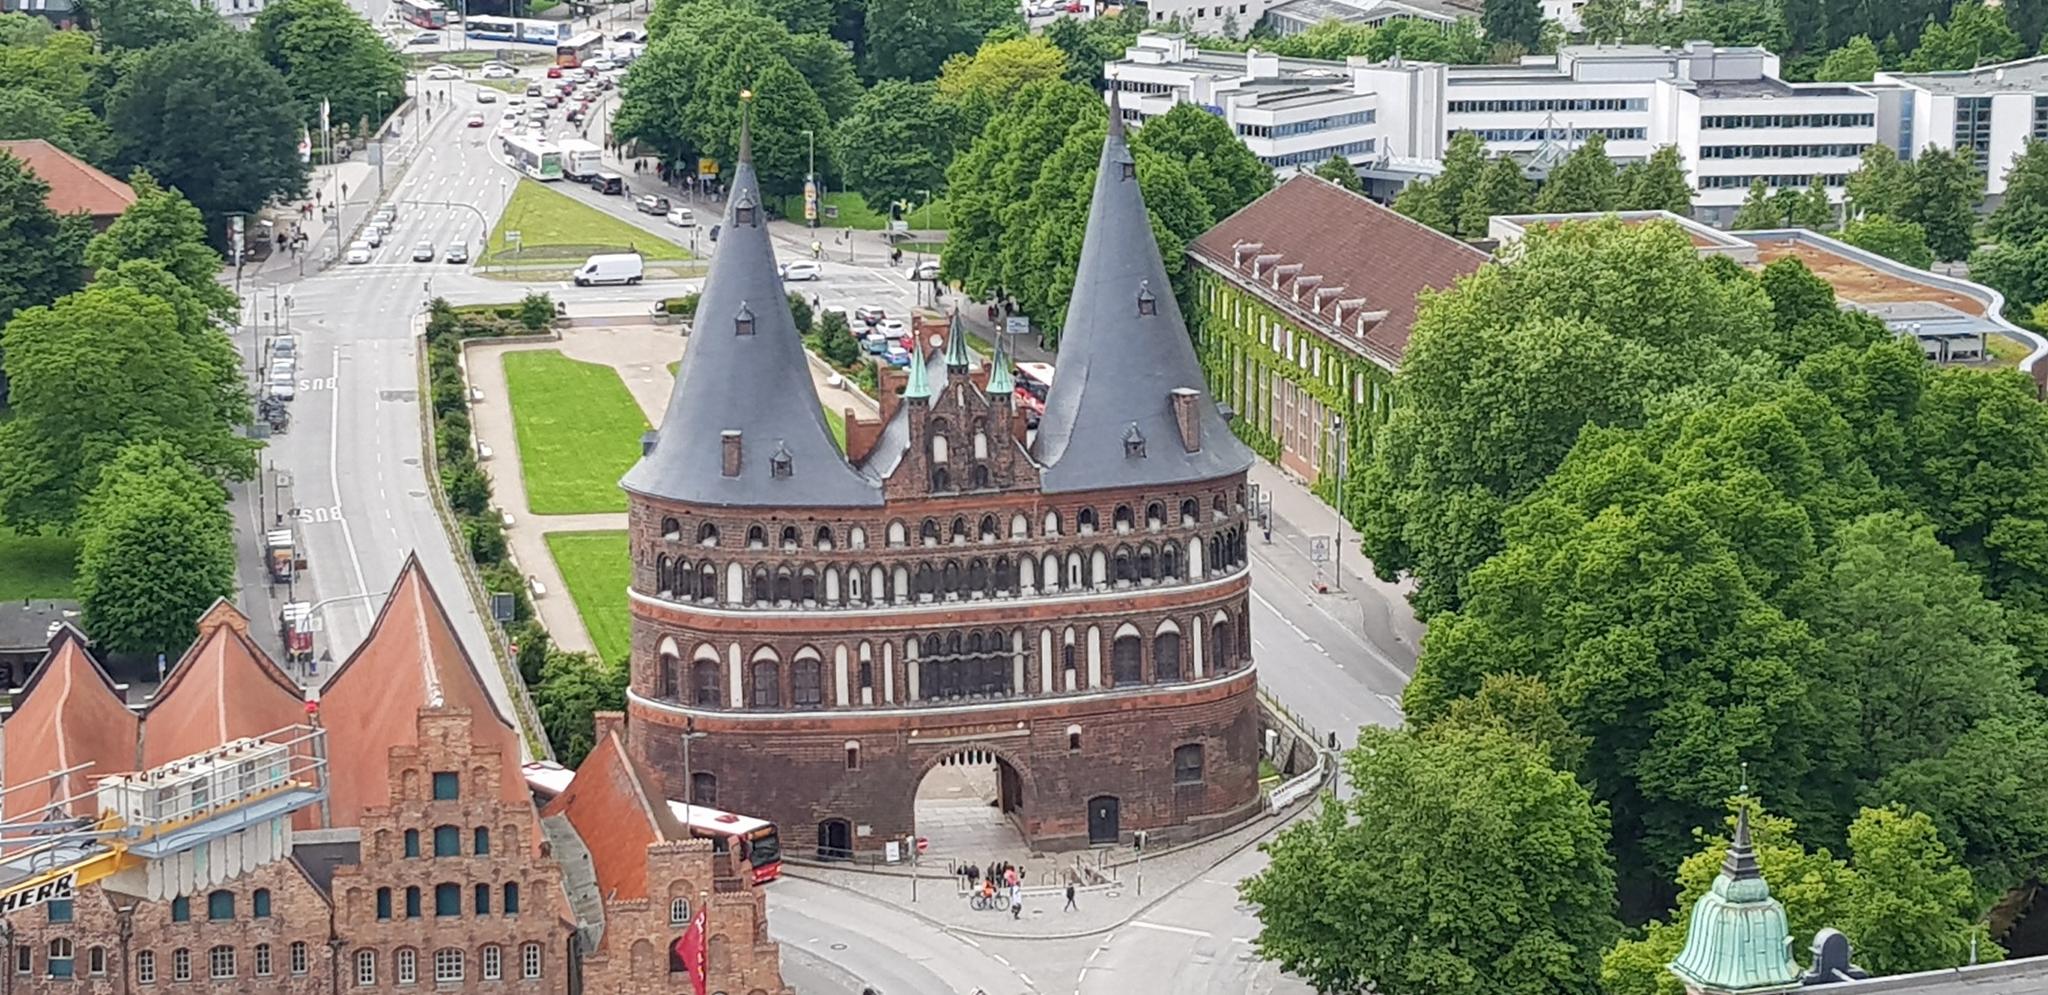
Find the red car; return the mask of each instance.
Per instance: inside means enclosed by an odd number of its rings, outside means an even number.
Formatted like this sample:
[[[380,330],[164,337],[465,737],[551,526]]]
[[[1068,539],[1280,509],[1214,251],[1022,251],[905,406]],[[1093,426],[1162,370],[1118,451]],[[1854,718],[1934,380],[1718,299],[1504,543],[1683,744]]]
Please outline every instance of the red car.
[[[560,79],[563,75],[563,70],[558,66],[550,66],[546,72],[546,77],[553,79]]]

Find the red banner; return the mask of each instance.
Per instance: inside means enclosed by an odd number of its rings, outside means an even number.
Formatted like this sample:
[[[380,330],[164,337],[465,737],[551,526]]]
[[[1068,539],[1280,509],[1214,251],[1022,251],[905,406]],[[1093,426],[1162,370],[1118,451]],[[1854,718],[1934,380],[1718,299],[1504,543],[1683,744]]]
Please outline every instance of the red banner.
[[[708,941],[706,930],[706,914],[704,905],[700,904],[684,932],[675,943],[673,950],[688,971],[692,984],[694,995],[706,995],[708,982],[705,972]]]

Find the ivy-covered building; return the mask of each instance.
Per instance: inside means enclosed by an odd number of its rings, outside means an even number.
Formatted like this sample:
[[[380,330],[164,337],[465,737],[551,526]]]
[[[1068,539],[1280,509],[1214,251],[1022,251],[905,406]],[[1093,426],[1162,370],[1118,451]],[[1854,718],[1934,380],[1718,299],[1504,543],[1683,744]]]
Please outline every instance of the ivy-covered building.
[[[1236,413],[1238,433],[1262,455],[1312,482],[1327,499],[1334,480],[1331,446],[1333,418],[1339,417],[1350,446],[1349,467],[1361,466],[1375,432],[1392,408],[1391,384],[1425,290],[1444,289],[1488,260],[1487,254],[1319,177],[1295,175],[1190,243],[1193,309],[1189,317],[1213,394]]]

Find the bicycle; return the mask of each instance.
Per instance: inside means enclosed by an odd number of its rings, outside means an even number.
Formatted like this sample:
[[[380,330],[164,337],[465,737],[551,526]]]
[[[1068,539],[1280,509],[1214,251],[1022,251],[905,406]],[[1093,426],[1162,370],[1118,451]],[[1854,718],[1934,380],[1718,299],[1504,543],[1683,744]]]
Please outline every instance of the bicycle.
[[[970,896],[970,909],[977,911],[1004,911],[1007,907],[1007,901],[1005,897],[999,894],[995,895],[986,895],[977,891]]]

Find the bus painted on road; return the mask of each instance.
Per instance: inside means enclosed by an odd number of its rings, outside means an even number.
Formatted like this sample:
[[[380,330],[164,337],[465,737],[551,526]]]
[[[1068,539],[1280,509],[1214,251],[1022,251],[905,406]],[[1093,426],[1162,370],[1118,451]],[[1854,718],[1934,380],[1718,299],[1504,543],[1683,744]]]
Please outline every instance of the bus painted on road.
[[[545,181],[560,180],[563,176],[563,157],[560,149],[539,135],[519,134],[504,138],[504,150],[509,163],[533,179]]]
[[[665,800],[671,815],[692,837],[712,841],[714,853],[729,853],[735,840],[739,843],[739,856],[748,863],[754,883],[766,883],[779,877],[781,862],[779,836],[775,824],[767,820],[731,813],[684,801]],[[568,790],[576,773],[552,761],[537,761],[523,765],[522,770],[528,787],[543,805]]]
[[[406,22],[422,28],[436,29],[444,27],[448,24],[448,9],[436,0],[397,0],[394,8],[400,18]]]
[[[464,21],[464,32],[471,39],[557,46],[570,37],[572,27],[566,22],[519,19],[490,16],[471,16]]]
[[[601,32],[587,31],[573,36],[559,43],[556,47],[556,64],[564,68],[575,68],[596,57],[602,52],[604,37]]]

